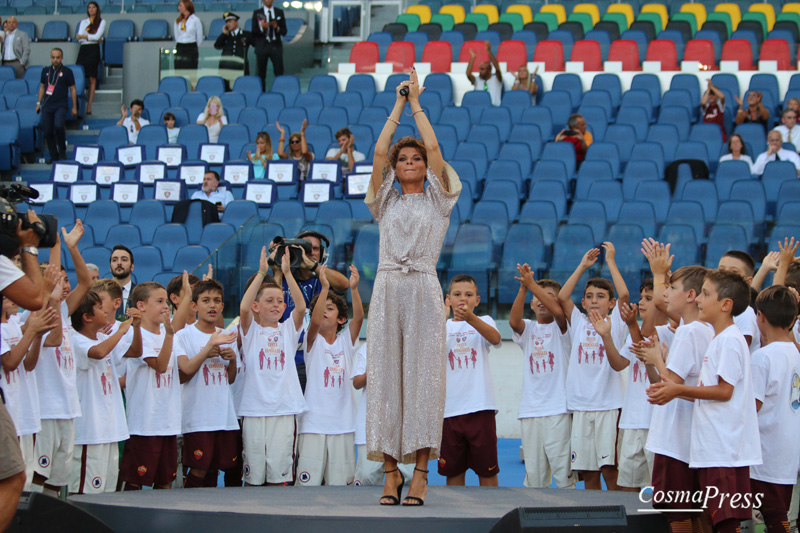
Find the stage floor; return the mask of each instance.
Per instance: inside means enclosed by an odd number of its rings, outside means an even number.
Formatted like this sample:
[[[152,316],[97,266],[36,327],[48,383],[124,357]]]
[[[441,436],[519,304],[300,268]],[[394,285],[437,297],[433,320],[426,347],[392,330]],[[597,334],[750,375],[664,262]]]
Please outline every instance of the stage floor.
[[[459,487],[429,487],[426,505],[420,508],[378,505],[382,487],[254,487],[246,488],[187,489],[112,493],[101,495],[71,497],[70,501],[94,515],[118,532],[190,531],[197,533],[208,531],[260,531],[373,533],[378,530],[384,533],[419,531],[471,533],[486,533],[508,512],[519,507],[552,507],[625,505],[628,521],[628,531],[666,532],[666,522],[661,515],[641,512],[652,508],[640,502],[637,493],[575,490]]]

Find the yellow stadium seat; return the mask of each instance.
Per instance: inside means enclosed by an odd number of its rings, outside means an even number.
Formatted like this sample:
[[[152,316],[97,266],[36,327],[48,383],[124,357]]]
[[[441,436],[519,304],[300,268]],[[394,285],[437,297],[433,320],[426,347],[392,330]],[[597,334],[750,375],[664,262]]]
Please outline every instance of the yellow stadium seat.
[[[723,3],[717,5],[714,10],[716,12],[721,12],[728,13],[731,19],[732,30],[735,31],[737,28],[741,19],[741,12],[738,4],[730,3]]]
[[[654,13],[658,14],[661,19],[662,23],[662,28],[665,28],[667,24],[669,19],[667,9],[665,5],[661,4],[649,3],[642,6],[641,11],[643,13]]]
[[[572,13],[588,13],[592,18],[592,24],[595,25],[600,21],[600,15],[598,7],[594,4],[583,3],[581,4],[577,4],[573,9]]]
[[[546,4],[541,7],[539,13],[551,13],[557,16],[557,20],[559,25],[566,21],[566,11],[563,5],[559,4]]]
[[[524,25],[533,21],[533,12],[530,6],[522,4],[514,4],[507,7],[506,13],[516,13],[521,15],[523,19]]]
[[[615,3],[609,5],[607,13],[619,13],[624,14],[627,20],[628,28],[633,23],[634,19],[634,14],[632,6],[628,4],[620,3]]]
[[[800,3],[792,2],[791,2],[784,4],[782,7],[782,12],[785,12],[796,13],[800,14]]]
[[[486,15],[488,20],[489,24],[497,23],[499,19],[499,14],[497,6],[490,4],[476,5],[471,12],[476,13],[481,13]]]
[[[455,24],[463,23],[465,18],[466,14],[464,7],[460,5],[448,4],[441,7],[439,13],[442,14],[450,14],[453,18]]]
[[[412,5],[407,7],[406,13],[414,14],[418,15],[422,24],[426,24],[430,22],[432,14],[429,6],[421,4]]]
[[[770,4],[759,4],[753,3],[750,7],[748,11],[751,12],[758,12],[762,13],[766,16],[767,22],[767,31],[771,31],[775,23],[776,16],[775,14],[774,7]]]
[[[699,30],[705,22],[707,17],[706,9],[704,4],[700,3],[685,3],[680,7],[680,12],[686,13],[690,13],[694,14],[697,21],[697,29]]]

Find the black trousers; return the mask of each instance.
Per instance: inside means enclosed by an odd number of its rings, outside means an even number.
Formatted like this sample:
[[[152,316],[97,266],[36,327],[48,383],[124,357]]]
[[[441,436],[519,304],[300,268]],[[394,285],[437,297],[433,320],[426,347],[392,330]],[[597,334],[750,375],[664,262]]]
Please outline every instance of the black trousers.
[[[283,53],[282,44],[276,43],[263,42],[255,49],[257,68],[257,74],[262,82],[262,89],[266,90],[267,63],[271,60],[273,64],[273,72],[275,76],[283,75],[284,71],[283,60]]]
[[[46,108],[41,110],[40,127],[52,161],[66,159],[66,146],[65,123],[68,108],[65,106],[60,106],[53,108]]]

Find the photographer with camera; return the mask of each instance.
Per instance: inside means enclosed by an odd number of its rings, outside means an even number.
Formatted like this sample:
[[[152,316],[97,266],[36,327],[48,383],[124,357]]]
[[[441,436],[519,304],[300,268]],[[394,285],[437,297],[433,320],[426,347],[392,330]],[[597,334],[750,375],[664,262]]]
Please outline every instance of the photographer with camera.
[[[573,144],[575,151],[577,165],[581,164],[585,158],[587,151],[593,140],[591,133],[587,131],[585,118],[581,115],[576,113],[571,115],[568,120],[568,128],[561,131],[555,138],[555,142],[564,141]]]
[[[317,276],[320,270],[320,264],[325,264],[327,260],[326,248],[330,246],[330,240],[323,234],[313,231],[302,231],[293,239],[285,239],[277,236],[269,246],[269,264],[272,268],[274,279],[283,289],[286,306],[281,322],[290,317],[295,306],[294,301],[280,269],[280,262],[284,253],[288,250],[291,258],[291,271],[302,293],[307,309],[312,299],[321,291],[321,283]],[[325,275],[332,289],[341,292],[346,291],[349,285],[349,281],[345,276],[331,268],[325,268]],[[301,386],[305,392],[306,376],[304,354],[302,349],[303,337],[301,334],[295,358],[295,362]],[[307,312],[303,329],[307,327],[310,316]]]

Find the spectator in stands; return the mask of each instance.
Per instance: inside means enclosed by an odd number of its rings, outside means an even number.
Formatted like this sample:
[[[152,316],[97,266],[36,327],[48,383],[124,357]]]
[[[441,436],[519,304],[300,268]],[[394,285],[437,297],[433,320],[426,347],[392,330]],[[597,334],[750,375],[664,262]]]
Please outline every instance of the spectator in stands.
[[[250,40],[250,33],[242,30],[238,26],[240,17],[234,13],[230,12],[225,12],[222,17],[226,22],[222,29],[222,32],[215,41],[214,48],[222,51],[222,57],[236,57],[241,59],[235,60],[227,59],[221,59],[219,65],[219,70],[232,70],[241,73],[244,65],[244,73],[248,72],[246,61],[248,40]]]
[[[267,163],[267,161],[279,159],[278,153],[274,153],[271,138],[268,133],[262,131],[257,134],[256,143],[257,149],[254,155],[249,149],[246,153],[248,159],[253,164],[254,170],[254,179],[264,179]]]
[[[192,194],[191,199],[194,200],[198,199],[207,201],[216,204],[218,212],[223,213],[227,204],[234,200],[230,191],[225,188],[220,189],[219,185],[220,181],[219,173],[213,171],[207,171],[204,176],[202,185],[200,190]]]
[[[795,111],[796,113],[800,113],[800,100],[797,98],[790,98],[787,103],[786,105],[786,109],[790,109]]]
[[[41,113],[40,126],[42,133],[47,145],[51,161],[56,161],[66,158],[66,141],[65,126],[67,110],[69,106],[68,92],[71,96],[71,116],[77,118],[78,114],[77,95],[74,76],[70,68],[63,66],[63,51],[59,48],[52,48],[50,56],[52,66],[43,68],[40,80],[36,112]]]
[[[92,282],[93,284],[100,279],[99,269],[98,266],[92,263],[87,263],[86,266],[90,273]]]
[[[776,126],[773,131],[778,131],[781,135],[783,143],[791,143],[797,146],[800,142],[800,128],[797,128],[797,114],[794,110],[787,109],[782,114],[781,121],[781,125]]]
[[[128,135],[129,144],[136,144],[139,132],[143,126],[151,124],[149,121],[141,116],[144,109],[144,105],[143,101],[139,99],[135,99],[130,104],[130,116],[128,116],[128,108],[123,104],[121,108],[121,117],[117,124],[126,128]]]
[[[175,127],[176,119],[175,115],[171,112],[165,112],[163,115],[163,120],[167,131],[169,144],[178,144],[178,137],[180,132],[180,128]]]
[[[275,0],[263,0],[263,7],[254,10],[252,21],[252,41],[254,45],[257,62],[257,74],[262,82],[262,88],[266,88],[266,79],[268,62],[272,60],[274,76],[279,76],[284,74],[282,42],[282,37],[287,35],[287,28],[283,10],[272,6]]]
[[[766,166],[769,162],[776,161],[788,161],[793,163],[797,169],[798,173],[798,177],[800,177],[800,156],[795,152],[791,150],[782,149],[783,140],[780,133],[775,129],[770,131],[767,137],[768,143],[768,147],[767,151],[759,155],[752,168],[752,173],[759,176],[763,174]]]
[[[746,154],[746,149],[743,138],[738,134],[732,134],[728,141],[728,153],[720,158],[719,162],[734,160],[741,160],[748,164],[751,174],[753,173],[753,162],[750,156]]]
[[[721,90],[716,87],[710,79],[707,80],[708,85],[706,90],[701,98],[701,107],[703,114],[703,122],[717,124],[720,128],[722,134],[723,142],[727,141],[727,136],[724,125],[724,119],[725,97]]]
[[[135,286],[131,278],[131,274],[134,268],[134,258],[131,250],[122,244],[118,244],[113,247],[110,262],[110,268],[113,279],[122,289],[122,298],[124,302],[127,302],[131,291]]]
[[[744,109],[742,100],[738,95],[734,95],[738,105],[738,109],[736,117],[736,124],[749,123],[757,123],[762,124],[766,133],[770,112],[762,103],[762,97],[763,93],[752,90],[747,92],[747,99],[748,109]]]
[[[538,65],[535,69],[534,73],[531,75],[526,64],[524,64],[519,67],[516,80],[511,90],[526,90],[530,92],[532,100],[535,104],[535,96],[538,90],[538,85],[536,81],[536,76],[538,72]]]
[[[3,53],[2,64],[12,66],[15,71],[16,78],[20,79],[24,77],[30,54],[30,38],[26,32],[22,31],[17,31],[18,23],[15,16],[10,16],[4,25],[5,34],[2,39],[3,47]]]
[[[476,78],[473,73],[473,68],[476,57],[474,50],[470,49],[470,59],[467,69],[466,74],[469,80],[474,86],[474,90],[479,90],[488,91],[491,98],[492,105],[499,106],[501,102],[503,81],[499,63],[491,50],[491,45],[489,41],[485,41],[485,45],[490,61],[482,63],[479,67],[479,76]],[[495,71],[493,76],[492,69],[493,65]]]
[[[198,65],[199,55],[198,48],[203,40],[203,33],[202,22],[195,14],[195,9],[192,0],[181,0],[178,4],[179,17],[175,20],[173,33],[176,43],[176,52],[174,64],[174,68],[177,70],[181,69],[196,70]]]
[[[568,120],[568,128],[561,131],[555,138],[556,142],[562,141],[569,142],[574,145],[576,157],[576,162],[579,166],[585,158],[588,147],[593,140],[591,134],[586,128],[586,122],[582,115],[575,113],[570,116]]]
[[[208,130],[209,143],[218,143],[220,132],[223,125],[227,125],[227,118],[225,117],[223,107],[220,98],[216,96],[211,96],[208,101],[204,111],[198,115],[196,123],[205,125]]]
[[[352,172],[354,164],[365,159],[364,154],[354,149],[354,137],[349,128],[345,127],[337,131],[335,135],[336,139],[339,144],[339,149],[333,148],[329,149],[326,155],[326,159],[331,160],[337,160],[341,163],[343,172]]]
[[[314,153],[309,150],[305,135],[305,131],[308,124],[307,118],[302,123],[301,131],[293,133],[289,138],[289,152],[284,152],[285,131],[276,121],[276,124],[281,136],[279,140],[278,151],[278,156],[282,159],[289,159],[297,161],[300,181],[305,180],[308,174],[310,163],[314,158]]]
[[[81,46],[77,57],[76,64],[83,66],[85,74],[89,82],[86,114],[91,115],[93,102],[101,59],[100,42],[103,38],[106,24],[101,17],[101,11],[99,6],[96,2],[92,1],[87,4],[87,19],[82,20],[79,24],[76,37]]]

